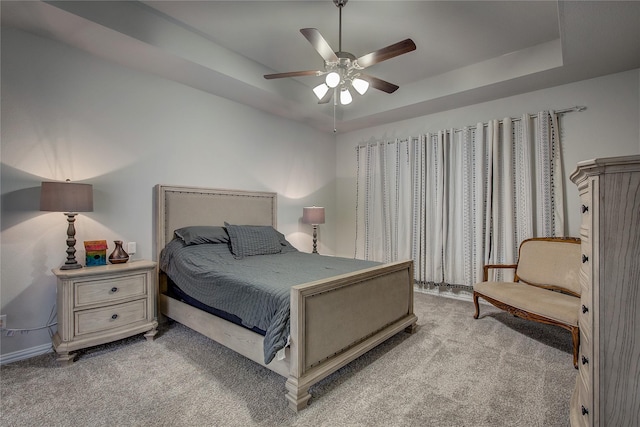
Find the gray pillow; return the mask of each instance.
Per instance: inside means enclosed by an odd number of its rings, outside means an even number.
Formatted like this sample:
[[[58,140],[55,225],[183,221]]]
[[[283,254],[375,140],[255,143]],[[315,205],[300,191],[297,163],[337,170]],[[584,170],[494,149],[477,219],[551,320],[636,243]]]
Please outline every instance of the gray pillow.
[[[287,241],[284,235],[276,230],[281,246],[282,246],[281,253],[283,253],[298,252],[298,251],[291,243]]]
[[[231,251],[235,259],[241,259],[247,256],[275,254],[282,252],[282,247],[278,233],[273,227],[269,226],[237,225],[232,225],[225,222],[226,229],[230,238],[231,246]]]
[[[206,244],[229,243],[230,239],[228,234],[224,227],[220,226],[189,226],[175,230],[175,234],[180,238],[188,245]]]

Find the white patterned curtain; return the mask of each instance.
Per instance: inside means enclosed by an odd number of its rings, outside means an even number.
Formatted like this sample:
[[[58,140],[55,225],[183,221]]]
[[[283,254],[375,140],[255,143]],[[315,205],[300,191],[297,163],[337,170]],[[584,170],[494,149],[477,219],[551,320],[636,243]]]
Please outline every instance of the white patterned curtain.
[[[411,232],[411,207],[407,202],[411,200],[412,163],[410,153],[410,145],[408,141],[396,141],[392,143],[383,142],[364,146],[357,151],[358,165],[357,188],[357,202],[363,218],[357,220],[357,258],[386,262],[411,258],[410,241],[406,238]]]
[[[457,130],[445,130],[402,141],[382,142],[358,147],[356,257],[385,262],[413,258],[416,283],[439,286],[454,285],[470,286],[482,278],[482,265],[489,263],[512,263],[516,262],[519,243],[528,237],[564,235],[563,186],[557,118],[552,112],[541,112],[533,117],[526,115],[519,119],[508,118]]]

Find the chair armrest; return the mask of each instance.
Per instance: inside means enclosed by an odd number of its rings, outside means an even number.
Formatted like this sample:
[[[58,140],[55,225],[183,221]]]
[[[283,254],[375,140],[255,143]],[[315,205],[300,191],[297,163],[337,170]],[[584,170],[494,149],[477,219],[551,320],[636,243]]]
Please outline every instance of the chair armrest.
[[[483,281],[488,281],[488,270],[490,269],[509,268],[513,269],[517,268],[517,264],[485,264],[483,268]]]

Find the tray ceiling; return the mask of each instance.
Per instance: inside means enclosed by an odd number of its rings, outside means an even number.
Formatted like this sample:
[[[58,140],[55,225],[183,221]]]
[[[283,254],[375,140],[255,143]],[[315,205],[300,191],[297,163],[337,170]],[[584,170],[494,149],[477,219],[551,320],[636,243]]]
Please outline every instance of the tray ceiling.
[[[363,96],[355,95],[353,104],[336,107],[338,129],[343,132],[424,115],[535,90],[640,67],[640,1],[364,1],[350,0],[343,10],[342,49],[359,56],[407,38],[412,38],[418,47],[415,51],[370,67],[367,72],[401,87],[393,95],[371,90]],[[333,105],[320,105],[310,89],[323,79],[315,76],[265,81],[263,74],[322,68],[322,59],[299,32],[299,28],[316,27],[334,49],[338,51],[338,10],[331,0],[317,1],[111,1],[15,2],[2,0],[2,26],[12,26],[77,47],[90,53],[132,68],[148,72],[327,131],[333,131]]]

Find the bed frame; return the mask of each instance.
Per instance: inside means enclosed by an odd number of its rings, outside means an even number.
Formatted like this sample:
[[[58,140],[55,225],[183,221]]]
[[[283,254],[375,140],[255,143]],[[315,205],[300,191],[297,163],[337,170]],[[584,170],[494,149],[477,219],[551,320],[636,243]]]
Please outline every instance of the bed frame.
[[[413,261],[400,261],[291,287],[290,306],[290,344],[283,359],[276,358],[268,364],[263,363],[263,336],[165,295],[167,276],[159,270],[158,313],[159,321],[164,316],[175,320],[287,378],[286,395],[290,408],[297,412],[305,407],[310,397],[309,388],[316,383],[402,330],[414,333],[417,319],[413,312]],[[270,225],[276,228],[277,212],[277,193],[257,192],[157,185],[155,191],[156,261],[164,246],[173,238],[174,230],[189,225],[224,225],[224,221],[245,225]]]

